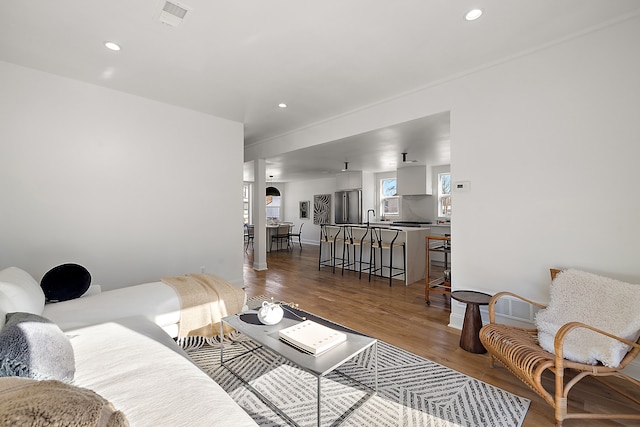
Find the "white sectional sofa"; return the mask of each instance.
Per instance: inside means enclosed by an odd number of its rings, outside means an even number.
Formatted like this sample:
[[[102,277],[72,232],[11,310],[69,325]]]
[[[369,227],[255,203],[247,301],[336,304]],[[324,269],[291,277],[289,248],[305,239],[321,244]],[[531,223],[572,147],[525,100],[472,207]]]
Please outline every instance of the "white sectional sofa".
[[[44,296],[37,281],[26,272],[15,267],[0,270],[0,329],[4,326],[6,314],[14,312],[31,313],[48,319],[58,325],[72,345],[75,371],[70,385],[92,390],[105,399],[125,415],[131,426],[232,426],[236,427],[257,425],[249,415],[240,408],[223,389],[193,363],[172,338],[176,336],[179,317],[179,302],[175,293],[170,287],[159,282],[91,294],[74,300],[45,305]],[[2,381],[9,378],[0,378],[0,404],[2,400]],[[44,348],[33,348],[42,352]],[[1,335],[6,328],[0,330]]]

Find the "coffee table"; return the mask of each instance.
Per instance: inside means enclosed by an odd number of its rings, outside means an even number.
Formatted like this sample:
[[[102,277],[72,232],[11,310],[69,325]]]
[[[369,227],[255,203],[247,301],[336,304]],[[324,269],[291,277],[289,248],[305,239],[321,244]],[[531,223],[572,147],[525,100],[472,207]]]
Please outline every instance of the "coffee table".
[[[293,426],[298,426],[298,424],[249,383],[231,366],[231,362],[242,357],[248,357],[258,351],[270,351],[292,363],[299,368],[317,377],[317,425],[321,426],[322,378],[330,373],[334,372],[363,387],[369,392],[344,413],[344,421],[363,404],[377,393],[378,385],[378,379],[377,340],[309,313],[287,307],[285,311],[285,316],[278,324],[270,326],[264,325],[259,322],[256,311],[248,311],[223,318],[221,324],[221,336],[223,324],[227,324],[255,341],[257,346],[243,353],[226,360],[224,358],[224,345],[222,341],[220,348],[221,365],[227,369],[234,375],[250,390],[267,405]],[[316,322],[340,331],[347,335],[347,340],[317,357],[303,352],[280,340],[278,335],[278,331],[302,321],[302,317]],[[339,367],[370,347],[372,351],[374,371],[374,387],[369,386],[339,371]]]

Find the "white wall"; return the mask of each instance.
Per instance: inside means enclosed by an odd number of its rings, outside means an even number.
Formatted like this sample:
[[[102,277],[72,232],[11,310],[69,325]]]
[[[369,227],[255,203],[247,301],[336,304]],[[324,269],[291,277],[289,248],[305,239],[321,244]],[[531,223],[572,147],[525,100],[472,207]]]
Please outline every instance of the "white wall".
[[[494,291],[509,286],[537,300],[546,300],[548,293],[548,267],[573,267],[640,283],[640,270],[635,254],[640,232],[637,216],[640,206],[636,185],[640,182],[638,131],[635,122],[640,115],[639,57],[635,40],[640,39],[640,17],[473,75],[459,82],[452,118],[452,181],[471,181],[471,192],[454,194],[454,213],[452,233],[456,240],[456,250],[453,254],[456,285]]]
[[[200,271],[201,266],[235,283],[242,284],[242,198],[243,128],[241,124],[17,66],[0,62],[0,196],[2,203],[0,214],[0,268],[13,265],[26,269],[38,280],[49,269],[64,262],[75,262],[87,267],[96,283],[107,289],[149,281],[159,280],[161,276]]]
[[[367,171],[362,171],[362,221],[365,222],[367,221],[367,214],[368,210],[372,209],[378,214],[379,209],[377,206],[376,198],[377,194],[376,175],[375,173]],[[373,215],[370,217],[373,218]]]
[[[636,258],[637,244],[640,240],[640,224],[637,219],[640,203],[636,186],[640,181],[640,147],[636,122],[640,116],[640,57],[637,53],[637,42],[640,38],[640,18],[635,18],[452,80],[248,148],[245,152],[245,161],[325,142],[444,111],[451,111],[452,181],[470,181],[471,192],[453,194],[452,236],[456,243],[452,256],[454,288],[479,290],[491,293],[507,289],[544,302],[548,297],[550,267],[575,267],[640,284],[640,268]],[[462,317],[461,307],[454,305],[451,322],[458,325]]]
[[[295,226],[294,229],[297,233],[300,223],[304,223],[301,235],[302,244],[318,244],[320,235],[320,225],[313,225],[313,209],[314,195],[325,194],[331,194],[332,198],[332,207],[331,216],[333,219],[334,199],[334,194],[336,190],[336,177],[327,178],[286,183],[284,193],[286,195],[285,210],[285,220],[294,222]],[[310,217],[307,219],[299,219],[299,201],[310,201]]]

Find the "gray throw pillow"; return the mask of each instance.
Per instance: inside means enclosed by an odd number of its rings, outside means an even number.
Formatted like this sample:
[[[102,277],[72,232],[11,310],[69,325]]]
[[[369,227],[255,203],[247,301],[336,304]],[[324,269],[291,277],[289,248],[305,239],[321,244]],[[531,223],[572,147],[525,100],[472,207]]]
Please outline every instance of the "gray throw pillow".
[[[20,312],[7,314],[6,323],[0,334],[0,377],[14,376],[25,377],[40,380],[55,380],[70,382],[75,374],[75,362],[73,350],[69,339],[56,324],[41,316],[33,314]]]

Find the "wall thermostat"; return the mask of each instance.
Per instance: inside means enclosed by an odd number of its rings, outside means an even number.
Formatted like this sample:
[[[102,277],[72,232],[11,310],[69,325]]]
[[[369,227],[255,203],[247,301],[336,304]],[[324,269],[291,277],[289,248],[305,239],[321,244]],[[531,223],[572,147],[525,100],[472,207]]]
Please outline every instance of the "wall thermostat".
[[[460,181],[458,182],[454,182],[453,186],[453,190],[457,192],[466,192],[470,191],[470,182],[468,181]]]

